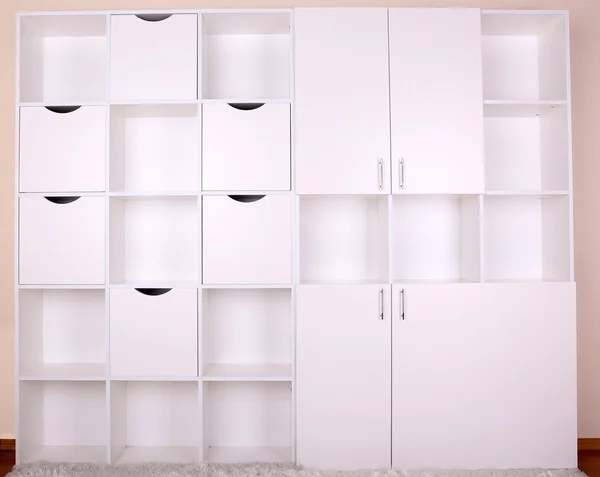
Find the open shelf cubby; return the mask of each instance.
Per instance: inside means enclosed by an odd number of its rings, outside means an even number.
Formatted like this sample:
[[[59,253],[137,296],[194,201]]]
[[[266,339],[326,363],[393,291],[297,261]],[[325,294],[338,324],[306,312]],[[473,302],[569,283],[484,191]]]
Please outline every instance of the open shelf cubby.
[[[198,388],[198,382],[128,381],[111,381],[111,437],[112,461],[117,464],[147,462],[173,462],[192,463],[199,461],[200,429],[200,406]]]
[[[286,12],[248,12],[246,13],[206,13],[202,15],[203,47],[203,99],[229,99],[290,98],[291,53],[290,14]]]
[[[484,281],[567,281],[571,280],[570,233],[570,204],[568,195],[555,196],[523,196],[485,197],[484,206]]]
[[[106,93],[107,37],[107,15],[72,15],[22,16],[20,23],[20,102],[41,102],[52,105],[56,104],[104,101]]]
[[[348,282],[388,282],[388,196],[301,196],[300,201],[300,282],[307,283]]]
[[[292,340],[291,289],[208,289],[203,291],[203,379],[214,381],[292,380]]]
[[[110,190],[114,192],[185,192],[194,193],[198,191],[200,182],[199,148],[200,144],[200,122],[197,104],[181,104],[179,105],[120,105],[111,107],[111,143]]]
[[[552,101],[567,100],[567,47],[566,34],[567,22],[565,14],[545,12],[537,14],[507,13],[482,14],[483,89],[485,100],[531,101],[548,100]]]
[[[478,282],[480,278],[480,197],[453,195],[433,196],[408,195],[393,197],[393,279],[397,282],[426,281],[457,282]]]
[[[106,375],[107,345],[107,326],[105,298],[105,290],[65,289],[27,289],[19,291],[19,320],[20,325],[19,342],[20,377],[24,379],[104,379]]]
[[[209,462],[230,463],[253,462],[259,461],[268,462],[292,462],[292,392],[290,383],[272,382],[204,382],[203,387],[203,436],[204,460]]]
[[[486,191],[568,191],[570,187],[568,114],[566,104],[525,105],[487,104],[484,109],[485,113],[484,124]]]
[[[199,245],[200,211],[198,198],[180,197],[112,197],[110,201],[110,280],[112,284],[129,283],[160,283],[171,282],[197,284],[199,275]]]
[[[20,462],[25,463],[41,461],[58,462],[82,462],[105,463],[107,456],[106,395],[106,382],[66,381],[22,381],[19,385],[19,432]]]

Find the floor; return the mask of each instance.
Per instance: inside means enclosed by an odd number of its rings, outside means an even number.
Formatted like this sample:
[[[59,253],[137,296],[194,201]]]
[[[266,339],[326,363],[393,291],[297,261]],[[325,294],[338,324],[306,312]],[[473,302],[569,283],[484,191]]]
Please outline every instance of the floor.
[[[600,477],[600,451],[579,451],[579,468],[583,471],[590,477]],[[11,451],[0,451],[0,477],[5,477],[10,471],[14,463],[14,453]]]

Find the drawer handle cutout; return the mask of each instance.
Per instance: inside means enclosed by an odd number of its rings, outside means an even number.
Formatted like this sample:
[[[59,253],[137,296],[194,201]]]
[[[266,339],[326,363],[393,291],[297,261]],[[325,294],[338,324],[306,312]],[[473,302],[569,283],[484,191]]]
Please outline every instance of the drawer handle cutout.
[[[150,296],[159,296],[167,293],[173,289],[171,288],[135,288],[136,291],[145,295]]]
[[[149,22],[159,22],[167,19],[173,15],[171,14],[136,14],[135,16],[142,20]]]
[[[255,110],[263,106],[266,103],[228,103],[229,106],[235,109],[245,111]]]
[[[45,197],[45,199],[55,204],[69,204],[74,202],[79,199],[80,199],[80,196],[58,196],[56,197]]]
[[[258,201],[265,197],[265,195],[229,195],[228,197],[236,201],[245,203],[249,203]]]
[[[81,108],[81,106],[45,106],[46,109],[52,112],[59,114],[65,114],[73,112]]]

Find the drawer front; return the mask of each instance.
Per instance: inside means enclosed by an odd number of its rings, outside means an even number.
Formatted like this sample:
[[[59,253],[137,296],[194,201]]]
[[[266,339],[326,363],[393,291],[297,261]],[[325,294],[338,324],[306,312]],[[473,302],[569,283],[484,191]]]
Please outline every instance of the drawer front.
[[[203,281],[207,284],[291,284],[291,197],[278,195],[261,197],[258,201],[259,196],[208,196],[203,198]]]
[[[196,14],[175,14],[163,19],[163,15],[112,15],[111,20],[111,96],[112,100],[143,100],[147,99],[160,100],[197,99],[198,43],[198,20]]]
[[[102,106],[73,107],[21,107],[20,112],[20,140],[19,151],[20,173],[20,192],[100,192],[105,190],[105,171],[106,109]]]
[[[105,198],[95,197],[67,198],[21,197],[19,201],[19,283],[24,284],[105,284]]]
[[[247,104],[207,104],[203,105],[203,189],[208,190],[264,191],[277,190],[290,190],[290,105],[286,103]]]
[[[198,375],[197,341],[197,289],[112,289],[110,293],[110,340],[111,344],[110,359],[112,376],[149,376],[179,377],[183,376],[194,377]]]

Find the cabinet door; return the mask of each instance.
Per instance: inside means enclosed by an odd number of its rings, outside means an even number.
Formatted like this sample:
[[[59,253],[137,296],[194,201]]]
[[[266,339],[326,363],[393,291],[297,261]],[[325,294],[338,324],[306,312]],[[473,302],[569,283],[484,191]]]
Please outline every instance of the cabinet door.
[[[302,194],[340,193],[389,193],[389,142],[389,90],[387,8],[297,8],[295,12],[295,97],[296,191]]]
[[[198,36],[197,14],[157,14],[129,15],[117,14],[111,16],[111,42],[110,46],[111,62],[111,99],[120,101],[137,100],[191,100],[197,98]]]
[[[393,285],[393,356],[392,465],[398,468],[571,468],[576,467],[576,373],[575,296],[574,283],[532,283],[524,284]]]
[[[65,107],[20,107],[19,159],[20,163],[20,192],[93,192],[105,190],[105,154],[106,108],[102,106]]]
[[[323,468],[356,469],[390,467],[391,354],[390,339],[390,285],[300,285],[297,289],[297,459],[299,464]]]
[[[27,196],[19,198],[19,283],[30,285],[88,285],[105,283],[105,197],[46,197]]]
[[[277,103],[255,104],[250,103],[230,104],[203,104],[203,133],[202,178],[204,190],[249,191],[290,190],[290,103]]]
[[[111,376],[167,377],[197,377],[197,336],[197,289],[165,289],[145,288],[140,290],[128,289],[111,289],[110,294],[110,348]]]
[[[483,107],[480,11],[476,9],[410,8],[390,9],[389,25],[390,31],[390,64],[392,159],[392,193],[482,193],[484,189],[483,154]]]

